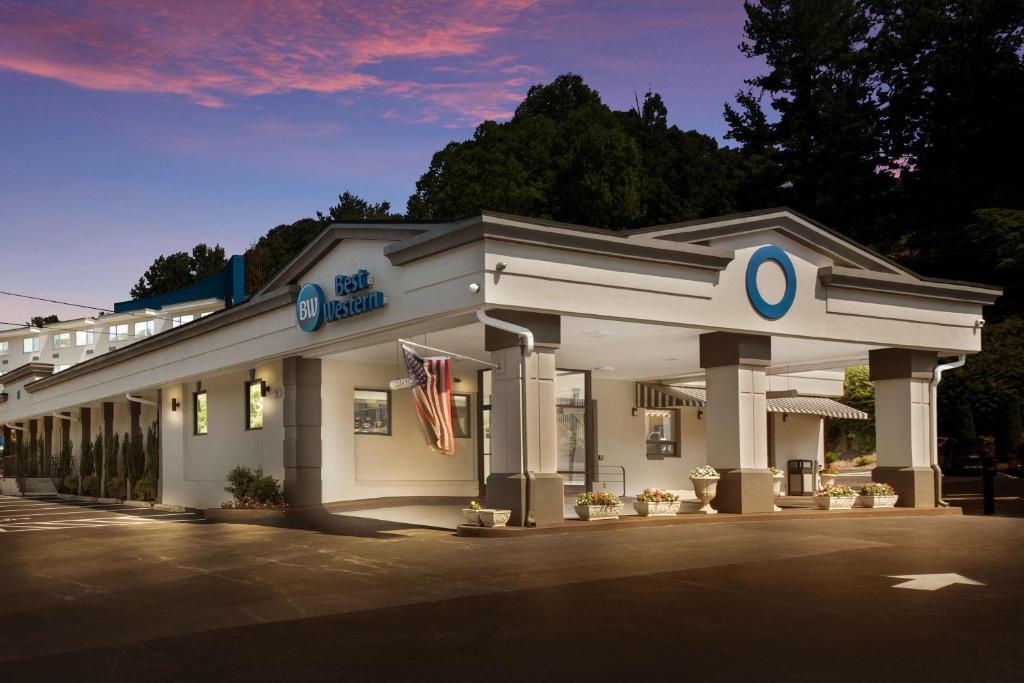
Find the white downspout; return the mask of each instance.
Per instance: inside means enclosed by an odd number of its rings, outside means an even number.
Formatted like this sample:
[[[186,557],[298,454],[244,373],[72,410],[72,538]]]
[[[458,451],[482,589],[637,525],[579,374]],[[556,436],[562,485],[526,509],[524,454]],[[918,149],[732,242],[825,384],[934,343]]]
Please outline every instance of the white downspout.
[[[490,316],[482,309],[477,309],[476,314],[478,320],[485,325],[518,335],[521,341],[520,378],[520,421],[521,425],[520,440],[521,459],[519,465],[519,475],[525,475],[527,470],[527,444],[528,440],[526,418],[527,413],[526,396],[526,357],[534,351],[534,335],[528,328],[504,321]],[[524,495],[522,502],[521,527],[527,526],[529,497]]]
[[[955,362],[937,365],[933,372],[933,377],[930,383],[930,412],[931,424],[930,445],[931,465],[934,475],[936,505],[940,507],[948,507],[949,503],[942,498],[942,474],[938,459],[937,401],[937,395],[938,386],[945,371],[965,366],[966,355],[961,354]]]

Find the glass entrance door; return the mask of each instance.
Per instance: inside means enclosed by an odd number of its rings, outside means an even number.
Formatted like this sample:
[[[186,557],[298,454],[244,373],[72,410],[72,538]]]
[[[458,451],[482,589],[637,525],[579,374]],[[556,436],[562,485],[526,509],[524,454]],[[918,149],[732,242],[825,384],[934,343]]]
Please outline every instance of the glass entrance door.
[[[589,390],[589,372],[561,369],[556,371],[556,423],[557,445],[557,468],[567,486],[585,486],[587,482],[587,449]]]

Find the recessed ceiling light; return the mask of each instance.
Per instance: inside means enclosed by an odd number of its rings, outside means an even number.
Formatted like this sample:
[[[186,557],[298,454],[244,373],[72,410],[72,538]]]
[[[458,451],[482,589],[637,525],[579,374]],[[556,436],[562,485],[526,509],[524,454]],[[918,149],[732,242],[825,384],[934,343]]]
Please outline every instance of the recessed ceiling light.
[[[594,371],[614,371],[616,368],[612,366],[599,366],[591,369]]]
[[[674,362],[679,360],[676,358],[666,358],[665,361],[670,362]]]
[[[605,330],[592,330],[580,333],[584,336],[588,337],[599,338],[613,336],[614,334],[613,332]]]

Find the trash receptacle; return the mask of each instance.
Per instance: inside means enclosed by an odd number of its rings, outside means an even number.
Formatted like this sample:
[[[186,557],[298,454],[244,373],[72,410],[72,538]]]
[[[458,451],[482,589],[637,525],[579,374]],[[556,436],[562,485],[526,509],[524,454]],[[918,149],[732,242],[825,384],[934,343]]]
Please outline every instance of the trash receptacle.
[[[788,460],[788,495],[795,496],[809,496],[814,494],[815,488],[815,476],[816,462],[812,460]]]

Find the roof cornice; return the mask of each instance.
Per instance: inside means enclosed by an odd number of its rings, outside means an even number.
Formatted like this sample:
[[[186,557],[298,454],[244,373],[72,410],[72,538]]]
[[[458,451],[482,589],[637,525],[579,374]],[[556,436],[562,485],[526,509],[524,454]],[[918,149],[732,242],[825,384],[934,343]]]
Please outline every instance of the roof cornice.
[[[915,279],[834,266],[820,268],[818,272],[819,279],[825,287],[862,290],[868,291],[916,296],[984,305],[993,304],[1002,293],[1002,288],[976,284],[924,278],[919,277]]]
[[[6,386],[12,383],[16,383],[20,380],[38,375],[53,375],[54,364],[33,361],[17,367],[0,377],[0,384]]]
[[[498,214],[491,212],[461,221],[435,226],[428,231],[386,247],[383,251],[393,265],[400,266],[468,244],[483,240],[511,242],[575,252],[596,254],[628,259],[682,265],[711,270],[722,270],[733,260],[733,252],[696,245],[679,245],[672,248],[660,248],[645,244],[630,243],[628,234],[613,231]]]

